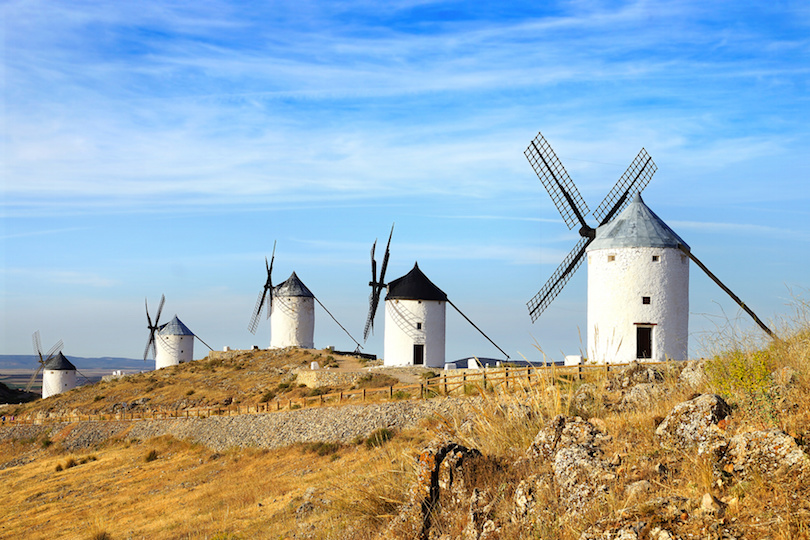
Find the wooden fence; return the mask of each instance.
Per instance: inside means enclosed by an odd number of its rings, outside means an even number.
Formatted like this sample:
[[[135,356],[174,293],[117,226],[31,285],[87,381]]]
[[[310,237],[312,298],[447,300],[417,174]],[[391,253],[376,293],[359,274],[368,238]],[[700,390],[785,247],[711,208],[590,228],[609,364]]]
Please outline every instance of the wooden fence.
[[[148,411],[122,411],[118,412],[38,418],[33,415],[5,418],[2,425],[24,425],[67,422],[96,421],[129,421],[182,418],[205,418],[213,416],[230,416],[293,410],[314,406],[335,405],[347,402],[364,402],[373,400],[426,399],[438,396],[463,395],[474,395],[498,389],[506,391],[533,386],[542,383],[548,385],[563,384],[581,380],[604,378],[611,372],[628,364],[601,365],[504,367],[491,369],[448,371],[419,384],[357,389],[289,399],[280,399],[254,405],[241,405],[198,407],[183,409],[160,408]]]

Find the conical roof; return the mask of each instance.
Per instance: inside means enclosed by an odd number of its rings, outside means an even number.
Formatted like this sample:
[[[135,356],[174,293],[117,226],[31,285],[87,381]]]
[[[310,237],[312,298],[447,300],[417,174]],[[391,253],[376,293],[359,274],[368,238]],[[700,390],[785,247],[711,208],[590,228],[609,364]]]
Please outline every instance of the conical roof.
[[[295,272],[294,271],[288,279],[274,288],[274,294],[278,296],[293,297],[310,297],[314,298],[314,294],[304,285]]]
[[[171,321],[160,327],[158,334],[161,335],[172,335],[181,336],[188,335],[192,336],[194,335],[186,325],[180,321],[176,314]]]
[[[44,363],[44,369],[49,370],[75,371],[76,367],[60,352],[58,354],[52,357]]]
[[[587,251],[603,249],[639,247],[676,248],[682,245],[688,250],[689,246],[644,203],[641,197],[638,193],[631,203],[613,220],[608,223],[597,228],[595,238],[588,247]]]
[[[388,292],[385,299],[430,300],[447,301],[447,295],[426,277],[424,273],[420,270],[416,262],[413,269],[405,275],[395,280],[391,281],[388,285]]]

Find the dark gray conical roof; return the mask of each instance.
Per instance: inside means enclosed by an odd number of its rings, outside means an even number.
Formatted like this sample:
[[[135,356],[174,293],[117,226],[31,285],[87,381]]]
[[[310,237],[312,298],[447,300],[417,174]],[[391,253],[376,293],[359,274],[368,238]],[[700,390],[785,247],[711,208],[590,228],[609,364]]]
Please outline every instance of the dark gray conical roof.
[[[632,202],[613,220],[608,223],[597,228],[595,240],[588,246],[587,251],[604,249],[636,247],[678,248],[679,244],[689,249],[689,246],[644,203],[640,195],[636,195]]]
[[[420,270],[416,262],[413,269],[405,275],[395,280],[391,281],[388,285],[388,292],[385,299],[430,300],[447,301],[447,295],[427,278],[424,273]]]
[[[188,335],[194,336],[193,332],[183,323],[179,319],[175,314],[173,319],[168,323],[160,327],[158,334],[161,335],[177,335],[181,336]]]
[[[288,279],[274,288],[274,295],[278,296],[293,297],[310,297],[314,298],[314,294],[304,285],[295,272],[294,271]]]
[[[44,369],[49,370],[75,371],[76,367],[64,356],[62,352],[59,352],[58,354],[52,357],[44,363]]]

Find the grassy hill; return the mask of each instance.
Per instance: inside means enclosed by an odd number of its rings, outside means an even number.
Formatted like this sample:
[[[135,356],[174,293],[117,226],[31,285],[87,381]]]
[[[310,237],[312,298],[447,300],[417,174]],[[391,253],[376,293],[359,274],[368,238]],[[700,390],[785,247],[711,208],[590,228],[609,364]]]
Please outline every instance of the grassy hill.
[[[666,518],[643,505],[664,499],[683,500],[686,510],[666,523],[678,538],[769,538],[775,540],[807,538],[810,534],[810,478],[806,475],[781,476],[777,482],[764,477],[717,476],[708,461],[690,454],[663,450],[654,434],[655,428],[677,403],[704,392],[721,394],[732,407],[732,416],[722,428],[731,434],[772,428],[786,432],[807,452],[810,439],[810,326],[803,324],[781,334],[786,338],[763,349],[736,344],[701,365],[701,380],[690,386],[679,377],[682,365],[667,366],[642,400],[629,400],[636,390],[625,384],[622,373],[611,373],[611,379],[540,385],[507,393],[487,392],[473,403],[474,413],[427,417],[415,428],[363,438],[348,444],[313,442],[270,451],[256,448],[215,452],[205,446],[167,437],[135,441],[119,434],[82,451],[69,452],[61,445],[68,431],[0,440],[0,493],[5,503],[0,509],[0,538],[161,538],[170,539],[341,538],[377,538],[408,500],[415,478],[414,459],[430,440],[452,440],[480,451],[486,460],[464,473],[464,490],[440,502],[431,531],[436,538],[460,538],[477,516],[485,515],[499,524],[498,533],[487,538],[533,538],[573,540],[593,526],[622,519],[632,509],[640,528],[636,539],[664,539],[652,527]],[[275,397],[311,391],[296,385],[291,371],[316,359],[345,365],[356,360],[328,358],[329,351],[298,351],[287,353],[257,351],[227,360],[206,360],[75,390],[59,397],[20,406],[20,411],[68,408],[98,411],[148,396],[148,403],[175,406],[220,403],[228,399],[257,404],[271,391]],[[560,499],[551,461],[526,460],[526,452],[536,435],[558,414],[583,417],[608,434],[600,451],[614,472],[607,482],[607,493],[582,514],[573,515]],[[528,525],[513,518],[516,487],[527,478],[538,479],[532,495],[539,513]],[[708,495],[723,511],[701,513],[700,503]],[[485,514],[473,508],[471,492],[488,501]],[[629,489],[646,481],[644,493]]]

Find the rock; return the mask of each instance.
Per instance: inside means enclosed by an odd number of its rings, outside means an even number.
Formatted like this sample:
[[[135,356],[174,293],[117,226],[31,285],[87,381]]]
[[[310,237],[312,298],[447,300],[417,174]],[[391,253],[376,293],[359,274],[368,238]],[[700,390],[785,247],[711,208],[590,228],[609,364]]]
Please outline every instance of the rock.
[[[744,478],[753,475],[771,476],[792,473],[797,473],[810,470],[810,457],[799,447],[791,436],[777,429],[738,434],[730,439],[724,456],[720,465],[728,472],[734,472]]]
[[[295,516],[297,520],[299,520],[305,517],[314,510],[314,506],[312,502],[308,501],[304,501],[295,511]]]
[[[606,482],[616,478],[612,474],[607,463],[601,459],[602,450],[598,447],[603,443],[609,441],[610,437],[591,423],[579,417],[568,417],[560,415],[550,421],[544,428],[539,431],[526,454],[532,459],[551,459],[555,483],[558,487],[560,503],[574,515],[581,513],[597,497],[607,492]]]
[[[532,519],[536,512],[536,508],[540,494],[546,490],[550,490],[552,486],[550,480],[537,475],[531,475],[528,478],[521,480],[515,490],[513,497],[513,509],[511,518],[513,522],[519,522],[528,519]]]
[[[493,537],[497,533],[499,528],[491,516],[494,505],[497,501],[497,498],[493,498],[488,504],[486,501],[488,495],[486,491],[482,492],[475,487],[470,498],[468,520],[463,535],[463,540],[486,540]]]
[[[597,398],[598,394],[597,387],[591,383],[584,383],[578,387],[572,399],[572,402],[576,410],[584,412],[594,409],[597,404]]]
[[[433,443],[420,452],[416,459],[416,481],[411,489],[408,502],[402,507],[399,514],[382,533],[380,538],[402,537],[423,539],[427,538],[431,525],[431,511],[437,505],[441,491],[440,476],[444,485],[450,488],[462,477],[461,468],[464,462],[472,458],[481,456],[480,452],[449,441],[439,441]],[[450,455],[451,465],[442,469],[442,463]]]
[[[716,451],[726,443],[722,429],[718,424],[731,414],[731,407],[719,395],[705,394],[693,399],[676,405],[656,429],[655,434],[661,446],[667,449],[685,451],[697,449],[698,455]]]
[[[622,410],[631,408],[643,410],[651,408],[657,400],[668,392],[667,388],[659,384],[653,383],[640,383],[631,387],[629,391],[623,396],[620,406]]]
[[[628,485],[625,489],[625,495],[628,503],[637,501],[652,490],[652,484],[646,480],[639,480]]]
[[[549,458],[554,455],[558,447],[563,447],[578,444],[589,446],[599,445],[610,440],[610,436],[598,429],[594,424],[579,417],[574,418],[558,415],[539,431],[533,442],[527,451],[529,457],[540,458],[538,457]]]
[[[663,529],[659,527],[655,527],[650,531],[649,540],[675,540],[675,538],[669,530]]]
[[[623,389],[627,389],[637,384],[661,382],[664,380],[663,371],[656,367],[637,362],[633,362],[616,374],[608,383],[606,389],[612,391]]]
[[[701,499],[700,510],[704,515],[714,515],[721,516],[726,505],[709,493],[705,493]]]
[[[705,381],[705,360],[691,360],[686,362],[679,375],[679,382],[684,386],[694,389],[696,389],[703,385]]]

